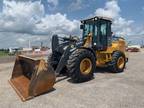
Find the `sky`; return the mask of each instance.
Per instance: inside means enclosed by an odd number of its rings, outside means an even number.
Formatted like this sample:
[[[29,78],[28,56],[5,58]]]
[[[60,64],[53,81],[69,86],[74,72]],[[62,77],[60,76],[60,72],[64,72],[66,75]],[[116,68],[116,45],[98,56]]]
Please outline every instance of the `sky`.
[[[119,36],[122,36],[128,40],[135,44],[141,44],[144,39],[144,0],[0,0],[0,48],[19,47],[28,47],[29,40],[31,43],[31,45],[40,45],[42,41],[46,46],[50,46],[51,42],[51,37],[53,34],[57,34],[60,36],[64,36],[75,35],[81,37],[81,32],[79,28],[80,20],[98,15],[99,16],[104,16],[112,18],[113,22],[112,29],[115,34]]]

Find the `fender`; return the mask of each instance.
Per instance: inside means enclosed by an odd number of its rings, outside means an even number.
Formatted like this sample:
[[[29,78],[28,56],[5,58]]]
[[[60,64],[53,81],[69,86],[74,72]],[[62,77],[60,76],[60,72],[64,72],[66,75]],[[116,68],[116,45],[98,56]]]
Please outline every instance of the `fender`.
[[[95,51],[91,48],[87,47],[89,48],[84,47],[80,47],[77,49],[85,49],[90,51],[90,53],[91,51],[94,56],[96,60],[96,55]]]

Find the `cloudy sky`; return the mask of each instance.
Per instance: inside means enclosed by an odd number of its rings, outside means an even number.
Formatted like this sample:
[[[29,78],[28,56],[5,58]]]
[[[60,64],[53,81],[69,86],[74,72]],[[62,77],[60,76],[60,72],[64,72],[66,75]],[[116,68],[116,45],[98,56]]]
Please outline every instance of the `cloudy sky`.
[[[27,47],[30,40],[32,45],[40,45],[40,41],[41,42],[45,43],[43,44],[48,46],[50,45],[50,41],[52,34],[67,35],[76,35],[81,36],[81,33],[79,29],[79,20],[93,16],[98,15],[103,16],[107,16],[113,18],[113,27],[112,27],[114,32],[119,35],[122,35],[127,39],[133,42],[137,43],[141,43],[144,38],[144,1],[142,0],[0,0],[0,48],[4,48],[22,46]]]

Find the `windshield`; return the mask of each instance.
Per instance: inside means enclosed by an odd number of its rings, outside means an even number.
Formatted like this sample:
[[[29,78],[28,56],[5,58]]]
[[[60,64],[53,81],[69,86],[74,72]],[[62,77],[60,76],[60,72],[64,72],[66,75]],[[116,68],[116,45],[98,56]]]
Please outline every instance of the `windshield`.
[[[86,37],[89,33],[93,32],[93,25],[87,24],[85,24],[84,29],[84,37]]]

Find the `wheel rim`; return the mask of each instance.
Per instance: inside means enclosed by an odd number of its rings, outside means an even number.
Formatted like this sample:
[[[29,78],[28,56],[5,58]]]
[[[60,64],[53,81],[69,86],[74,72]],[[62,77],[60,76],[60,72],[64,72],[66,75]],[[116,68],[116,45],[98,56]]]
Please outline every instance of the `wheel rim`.
[[[125,61],[123,57],[120,57],[117,62],[117,65],[119,69],[122,69],[124,67]]]
[[[92,63],[90,59],[88,58],[86,58],[82,60],[80,64],[80,70],[82,74],[86,75],[90,73],[92,68]]]

